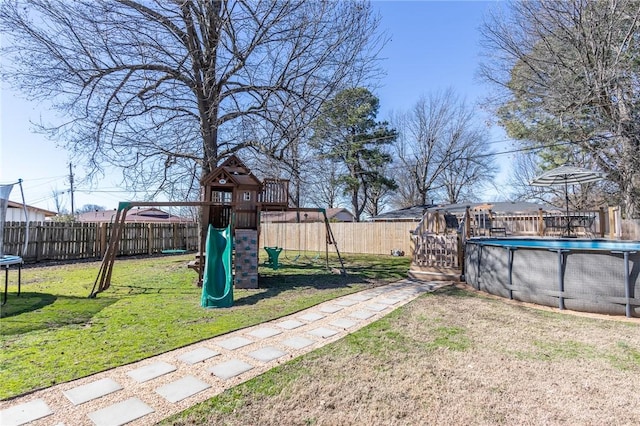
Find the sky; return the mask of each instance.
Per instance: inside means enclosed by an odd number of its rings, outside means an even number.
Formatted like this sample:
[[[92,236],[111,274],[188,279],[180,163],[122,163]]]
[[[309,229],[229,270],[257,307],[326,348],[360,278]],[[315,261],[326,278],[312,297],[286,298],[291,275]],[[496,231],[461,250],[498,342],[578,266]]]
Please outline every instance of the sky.
[[[384,59],[382,66],[386,72],[375,93],[380,100],[379,119],[386,119],[392,111],[408,111],[421,97],[450,88],[472,105],[482,99],[490,88],[478,81],[476,77],[480,60],[479,27],[486,12],[498,2],[472,1],[374,1],[373,5],[381,14],[381,28],[390,38],[381,55]],[[29,102],[19,93],[0,82],[0,184],[12,183],[22,178],[26,204],[55,211],[54,192],[62,192],[60,199],[64,208],[70,209],[69,161],[70,155],[44,136],[33,131],[32,121],[58,119],[46,104]],[[120,176],[116,173],[104,177],[94,188],[82,182],[83,172],[81,165],[74,165],[75,188],[74,203],[76,209],[86,204],[94,204],[111,209],[116,207],[119,201],[131,200],[131,195],[118,186]],[[504,134],[498,127],[492,127],[490,131],[491,147],[497,151],[509,149]],[[498,186],[506,179],[510,157],[506,155],[498,155],[497,162],[500,171],[497,177]],[[504,195],[495,190],[485,193],[486,201],[504,199]],[[19,188],[14,188],[10,199],[21,202]],[[485,120],[482,112],[478,109],[479,119]]]

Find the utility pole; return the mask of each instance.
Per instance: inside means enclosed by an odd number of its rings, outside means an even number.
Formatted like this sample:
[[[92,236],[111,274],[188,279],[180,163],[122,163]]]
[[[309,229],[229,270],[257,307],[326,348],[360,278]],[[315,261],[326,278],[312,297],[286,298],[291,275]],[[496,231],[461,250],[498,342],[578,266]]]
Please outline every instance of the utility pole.
[[[70,184],[71,204],[71,215],[75,217],[74,200],[74,177],[72,169],[72,164],[70,161],[69,166],[69,178]]]

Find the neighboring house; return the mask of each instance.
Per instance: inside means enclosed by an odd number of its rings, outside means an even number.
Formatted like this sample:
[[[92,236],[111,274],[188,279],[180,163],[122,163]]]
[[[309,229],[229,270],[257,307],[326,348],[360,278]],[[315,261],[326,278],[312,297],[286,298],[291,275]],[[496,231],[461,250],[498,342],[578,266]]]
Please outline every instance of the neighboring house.
[[[457,216],[462,216],[468,206],[470,210],[489,210],[494,213],[513,213],[515,214],[536,213],[541,209],[548,212],[552,211],[553,212],[559,211],[558,208],[546,204],[542,204],[527,202],[517,202],[504,201],[500,202],[467,203],[449,204],[445,204],[433,206],[428,209],[429,212],[439,211],[453,214]]]
[[[425,212],[430,208],[434,206],[433,204],[428,204],[426,205],[419,205],[400,209],[380,214],[369,219],[371,221],[380,222],[384,221],[403,222],[417,222],[421,220]]]
[[[472,210],[490,210],[494,213],[535,213],[542,209],[545,211],[557,211],[557,208],[549,205],[526,202],[514,202],[505,201],[501,202],[467,203],[431,205],[422,205],[405,208],[381,214],[370,219],[372,221],[420,221],[425,213],[438,211],[444,213],[450,213],[461,219],[468,207]]]
[[[125,221],[127,223],[195,223],[192,219],[170,214],[162,210],[155,208],[139,208],[128,210]],[[112,210],[87,212],[76,216],[76,220],[80,222],[89,222],[94,223],[113,222],[116,214],[116,209]]]
[[[21,203],[10,201],[9,200],[6,215],[6,222],[25,222],[25,205]],[[28,221],[33,222],[43,222],[48,219],[57,215],[57,213],[55,212],[32,206],[26,205]]]
[[[320,212],[300,212],[293,210],[289,211],[274,211],[262,212],[260,217],[262,222],[285,223],[289,223],[320,222],[324,221],[324,215]],[[334,222],[351,222],[355,221],[355,218],[351,212],[344,208],[330,208],[326,210],[326,215],[329,221]]]

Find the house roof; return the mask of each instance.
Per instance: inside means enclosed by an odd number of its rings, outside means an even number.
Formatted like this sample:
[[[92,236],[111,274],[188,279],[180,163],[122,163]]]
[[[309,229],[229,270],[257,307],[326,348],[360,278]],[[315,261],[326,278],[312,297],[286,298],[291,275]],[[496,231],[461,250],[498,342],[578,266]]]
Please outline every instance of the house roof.
[[[162,210],[155,208],[140,208],[136,209],[131,209],[127,211],[125,222],[130,223],[192,223],[193,220],[168,213]],[[116,211],[116,210],[97,211],[84,213],[77,216],[76,219],[81,222],[111,222],[115,219]]]
[[[52,211],[32,206],[26,204],[26,208],[29,210],[35,211],[41,213],[46,217],[50,217],[58,215],[57,214],[57,213]],[[10,208],[14,208],[23,209],[24,204],[8,200],[8,207]]]
[[[536,212],[541,208],[546,211],[557,211],[557,208],[546,204],[541,204],[526,202],[517,202],[504,201],[500,202],[467,203],[430,205],[420,205],[401,209],[381,214],[372,218],[373,221],[419,221],[427,211],[435,212],[436,211],[441,211],[454,214],[458,213],[463,214],[468,206],[471,209],[477,209],[492,210],[493,212],[508,213],[529,213]]]
[[[464,213],[467,207],[471,209],[491,210],[492,212],[501,213],[533,213],[538,212],[540,208],[545,211],[558,211],[558,208],[545,204],[525,202],[498,201],[500,202],[467,203],[449,204],[445,204],[434,206],[428,209],[430,211],[445,211],[453,214],[458,213]]]
[[[288,222],[286,223],[320,222],[324,221],[324,217],[320,211],[316,212],[298,212],[294,210],[290,210],[286,211],[267,211],[261,213],[261,221],[266,222]],[[342,220],[345,221],[353,221],[353,214],[348,210],[344,208],[330,208],[325,210],[328,220],[338,219],[338,216],[342,214],[342,216],[348,215],[349,220]]]
[[[433,206],[433,204],[429,204],[425,205],[419,205],[400,209],[380,214],[371,218],[372,221],[420,221],[427,209]]]

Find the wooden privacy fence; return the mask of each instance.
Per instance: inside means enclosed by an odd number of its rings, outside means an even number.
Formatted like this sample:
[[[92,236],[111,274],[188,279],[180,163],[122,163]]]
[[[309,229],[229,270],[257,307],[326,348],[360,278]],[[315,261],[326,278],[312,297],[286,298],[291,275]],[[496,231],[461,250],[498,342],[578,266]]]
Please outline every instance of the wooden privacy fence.
[[[400,250],[410,257],[411,249],[410,231],[415,230],[416,222],[336,222],[330,224],[335,239],[341,253],[384,254],[391,254],[391,250]],[[287,223],[267,222],[261,224],[260,247],[269,246],[277,246],[289,250],[320,252],[324,253],[325,247],[326,229],[324,223]]]
[[[72,223],[50,222],[29,222],[29,239],[27,252],[23,257],[26,262],[50,260],[69,260],[98,258],[104,255],[113,224],[107,223]],[[174,249],[198,250],[199,244],[199,229],[196,223],[177,223],[173,224],[151,223],[127,223],[124,228],[119,248],[118,255],[146,255]],[[26,222],[6,222],[4,230],[4,252],[8,254],[22,254],[26,229]]]

